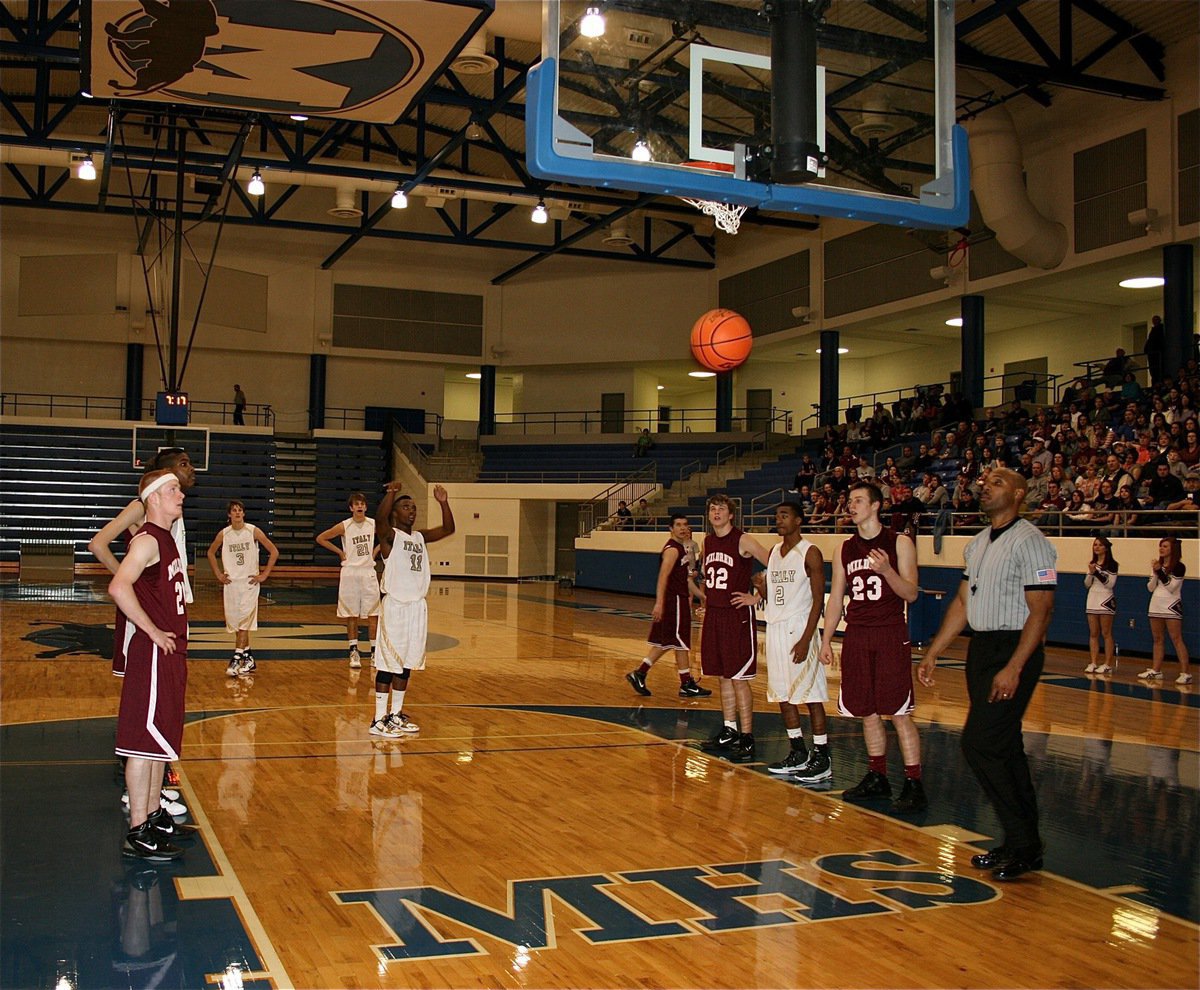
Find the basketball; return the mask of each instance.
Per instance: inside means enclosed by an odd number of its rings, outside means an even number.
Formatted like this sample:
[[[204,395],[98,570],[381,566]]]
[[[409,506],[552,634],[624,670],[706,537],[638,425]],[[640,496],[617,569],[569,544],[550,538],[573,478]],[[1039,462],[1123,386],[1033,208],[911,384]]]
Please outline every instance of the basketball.
[[[743,364],[750,355],[753,342],[752,331],[747,321],[739,314],[729,309],[714,309],[703,314],[692,327],[690,342],[691,350],[695,360],[707,369],[719,372],[729,371]]]

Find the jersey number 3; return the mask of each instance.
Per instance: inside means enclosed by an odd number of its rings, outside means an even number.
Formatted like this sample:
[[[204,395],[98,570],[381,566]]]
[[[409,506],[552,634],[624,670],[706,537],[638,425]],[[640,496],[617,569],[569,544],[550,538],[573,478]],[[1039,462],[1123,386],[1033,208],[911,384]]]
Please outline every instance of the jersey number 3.
[[[877,575],[870,575],[865,577],[857,574],[851,581],[851,598],[855,601],[862,601],[866,600],[877,601],[882,598],[883,588],[883,579]]]

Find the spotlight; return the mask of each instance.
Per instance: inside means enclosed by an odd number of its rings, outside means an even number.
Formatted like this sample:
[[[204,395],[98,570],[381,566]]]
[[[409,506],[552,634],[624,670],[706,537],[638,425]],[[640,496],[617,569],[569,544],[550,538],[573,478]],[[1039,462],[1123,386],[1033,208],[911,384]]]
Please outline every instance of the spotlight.
[[[470,373],[466,373],[465,378],[473,380],[481,380],[482,376],[481,372],[472,372]]]
[[[849,349],[844,347],[838,347],[836,352],[840,355],[849,353]],[[815,352],[817,354],[821,354],[823,349],[817,348]]]
[[[946,326],[951,327],[962,327],[964,322],[962,317],[953,317],[944,321]]]
[[[391,201],[391,207],[394,209],[403,209],[407,208],[408,203],[406,195],[401,186],[398,186],[393,195]]]
[[[531,221],[538,224],[543,224],[547,223],[549,218],[546,206],[543,199],[539,201],[532,211],[531,216]]]
[[[260,171],[256,168],[247,186],[247,191],[249,195],[256,196],[262,196],[265,192],[265,186]]]
[[[631,158],[636,161],[643,162],[647,162],[651,160],[651,152],[647,143],[643,140],[639,139],[635,144],[631,153]]]
[[[89,155],[83,159],[78,168],[78,178],[85,181],[94,181],[97,175],[93,160]]]
[[[1118,283],[1120,287],[1133,289],[1156,288],[1163,286],[1165,283],[1165,279],[1161,277],[1149,276],[1151,277],[1133,277],[1122,280]]]
[[[694,378],[708,378],[715,377],[717,373],[710,371],[692,371],[688,372],[688,376]]]
[[[308,116],[301,114],[291,114],[289,116],[292,121],[299,122],[304,122],[308,120]]]
[[[598,6],[589,6],[579,24],[579,30],[581,35],[588,38],[602,37],[605,32],[605,20]]]

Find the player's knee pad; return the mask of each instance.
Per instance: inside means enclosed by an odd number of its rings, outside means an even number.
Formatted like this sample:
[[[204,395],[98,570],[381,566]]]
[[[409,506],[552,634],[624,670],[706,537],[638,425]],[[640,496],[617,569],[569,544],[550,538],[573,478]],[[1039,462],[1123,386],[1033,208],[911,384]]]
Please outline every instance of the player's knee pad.
[[[382,671],[377,671],[375,681],[376,685],[380,687],[386,688],[390,687],[394,676],[395,676],[392,672]]]
[[[406,686],[410,676],[411,672],[408,668],[404,668],[402,672],[398,675],[396,675],[398,680],[405,683],[401,686]]]

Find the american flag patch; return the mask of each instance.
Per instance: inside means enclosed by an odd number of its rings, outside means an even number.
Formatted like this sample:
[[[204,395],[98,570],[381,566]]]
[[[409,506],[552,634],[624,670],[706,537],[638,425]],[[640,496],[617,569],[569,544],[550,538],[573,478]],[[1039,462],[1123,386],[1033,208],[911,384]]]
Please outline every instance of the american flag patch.
[[[1057,584],[1057,574],[1055,569],[1051,568],[1049,569],[1038,569],[1036,572],[1036,579],[1039,584]]]

